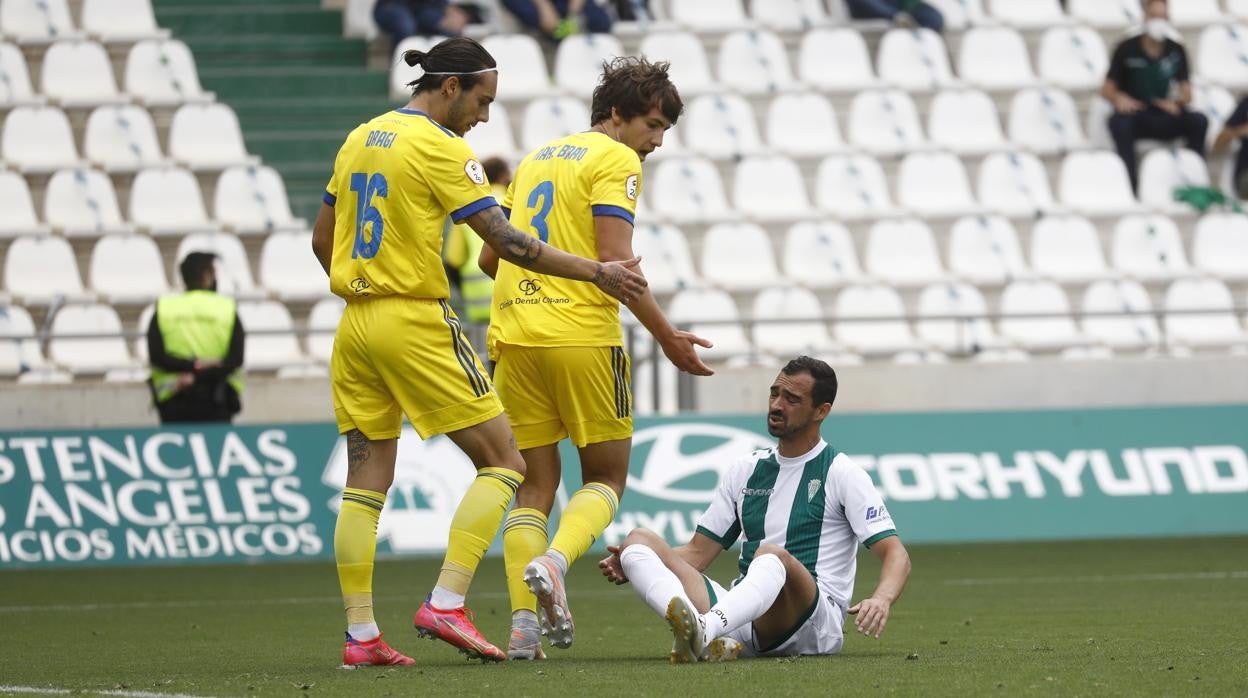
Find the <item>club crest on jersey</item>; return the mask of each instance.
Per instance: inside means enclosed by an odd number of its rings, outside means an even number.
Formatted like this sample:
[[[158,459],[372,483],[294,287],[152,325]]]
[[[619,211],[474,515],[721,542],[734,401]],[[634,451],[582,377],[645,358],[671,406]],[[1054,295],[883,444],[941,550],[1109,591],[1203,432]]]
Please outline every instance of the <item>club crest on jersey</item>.
[[[484,185],[486,182],[485,174],[481,163],[476,160],[468,160],[465,164],[465,172],[470,180],[479,185]]]
[[[807,488],[807,494],[808,502],[812,501],[814,496],[818,493],[821,487],[822,483],[821,479],[816,478],[809,482]]]
[[[628,199],[634,201],[637,199],[639,180],[639,176],[635,174],[629,176],[626,181],[626,195]]]

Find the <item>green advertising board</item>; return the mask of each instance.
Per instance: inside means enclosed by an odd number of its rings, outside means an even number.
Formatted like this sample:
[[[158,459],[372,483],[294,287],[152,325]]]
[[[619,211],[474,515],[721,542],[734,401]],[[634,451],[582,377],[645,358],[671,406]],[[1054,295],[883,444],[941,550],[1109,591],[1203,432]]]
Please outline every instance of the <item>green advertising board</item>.
[[[836,415],[824,427],[825,439],[865,468],[881,491],[906,542],[955,542],[1248,533],[1248,406],[919,414]],[[330,558],[339,496],[346,472],[346,451],[332,424],[190,429],[0,432],[0,568]],[[724,466],[753,450],[773,445],[761,416],[638,419],[628,486],[616,519],[597,546],[617,542],[634,527],[645,526],[678,543],[690,537]],[[444,436],[422,441],[409,428],[401,438],[396,476],[379,529],[382,554],[437,555],[443,550],[452,512],[475,475],[467,458]],[[574,450],[564,444],[566,471],[559,502],[580,486]]]

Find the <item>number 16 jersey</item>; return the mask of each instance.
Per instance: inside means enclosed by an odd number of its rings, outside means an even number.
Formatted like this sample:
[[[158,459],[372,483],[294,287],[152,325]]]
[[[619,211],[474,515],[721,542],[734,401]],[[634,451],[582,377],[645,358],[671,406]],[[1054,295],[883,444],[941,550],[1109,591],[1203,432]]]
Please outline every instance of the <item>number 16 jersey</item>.
[[[331,291],[349,302],[384,296],[404,296],[423,299],[446,299],[449,295],[449,284],[441,261],[442,237],[445,218],[449,215],[456,223],[496,203],[481,166],[468,143],[418,110],[398,109],[379,116],[353,130],[339,150],[323,201],[335,208],[334,246],[330,274]]]

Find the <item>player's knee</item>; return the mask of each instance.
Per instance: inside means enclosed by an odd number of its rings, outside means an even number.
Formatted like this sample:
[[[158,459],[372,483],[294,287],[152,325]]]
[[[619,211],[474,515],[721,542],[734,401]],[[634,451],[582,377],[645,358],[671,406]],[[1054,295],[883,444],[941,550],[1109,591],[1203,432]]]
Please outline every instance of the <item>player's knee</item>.
[[[779,558],[781,562],[787,566],[792,558],[791,554],[781,546],[774,544],[763,544],[759,546],[755,556],[768,555],[774,555]]]
[[[644,528],[636,528],[629,533],[621,544],[621,550],[627,549],[630,545],[642,545],[654,549],[657,545],[666,543],[663,539],[654,532]]]

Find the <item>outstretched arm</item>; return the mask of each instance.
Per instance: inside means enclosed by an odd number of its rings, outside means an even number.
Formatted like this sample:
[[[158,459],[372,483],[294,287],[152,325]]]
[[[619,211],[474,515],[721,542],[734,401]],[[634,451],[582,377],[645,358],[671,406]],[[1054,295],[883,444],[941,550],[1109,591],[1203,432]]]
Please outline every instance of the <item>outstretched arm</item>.
[[[892,536],[876,542],[871,549],[882,562],[879,582],[872,595],[848,609],[849,613],[857,616],[855,623],[859,631],[868,636],[880,637],[886,625],[891,608],[903,591],[911,569],[911,561],[905,548],[898,536]]]

